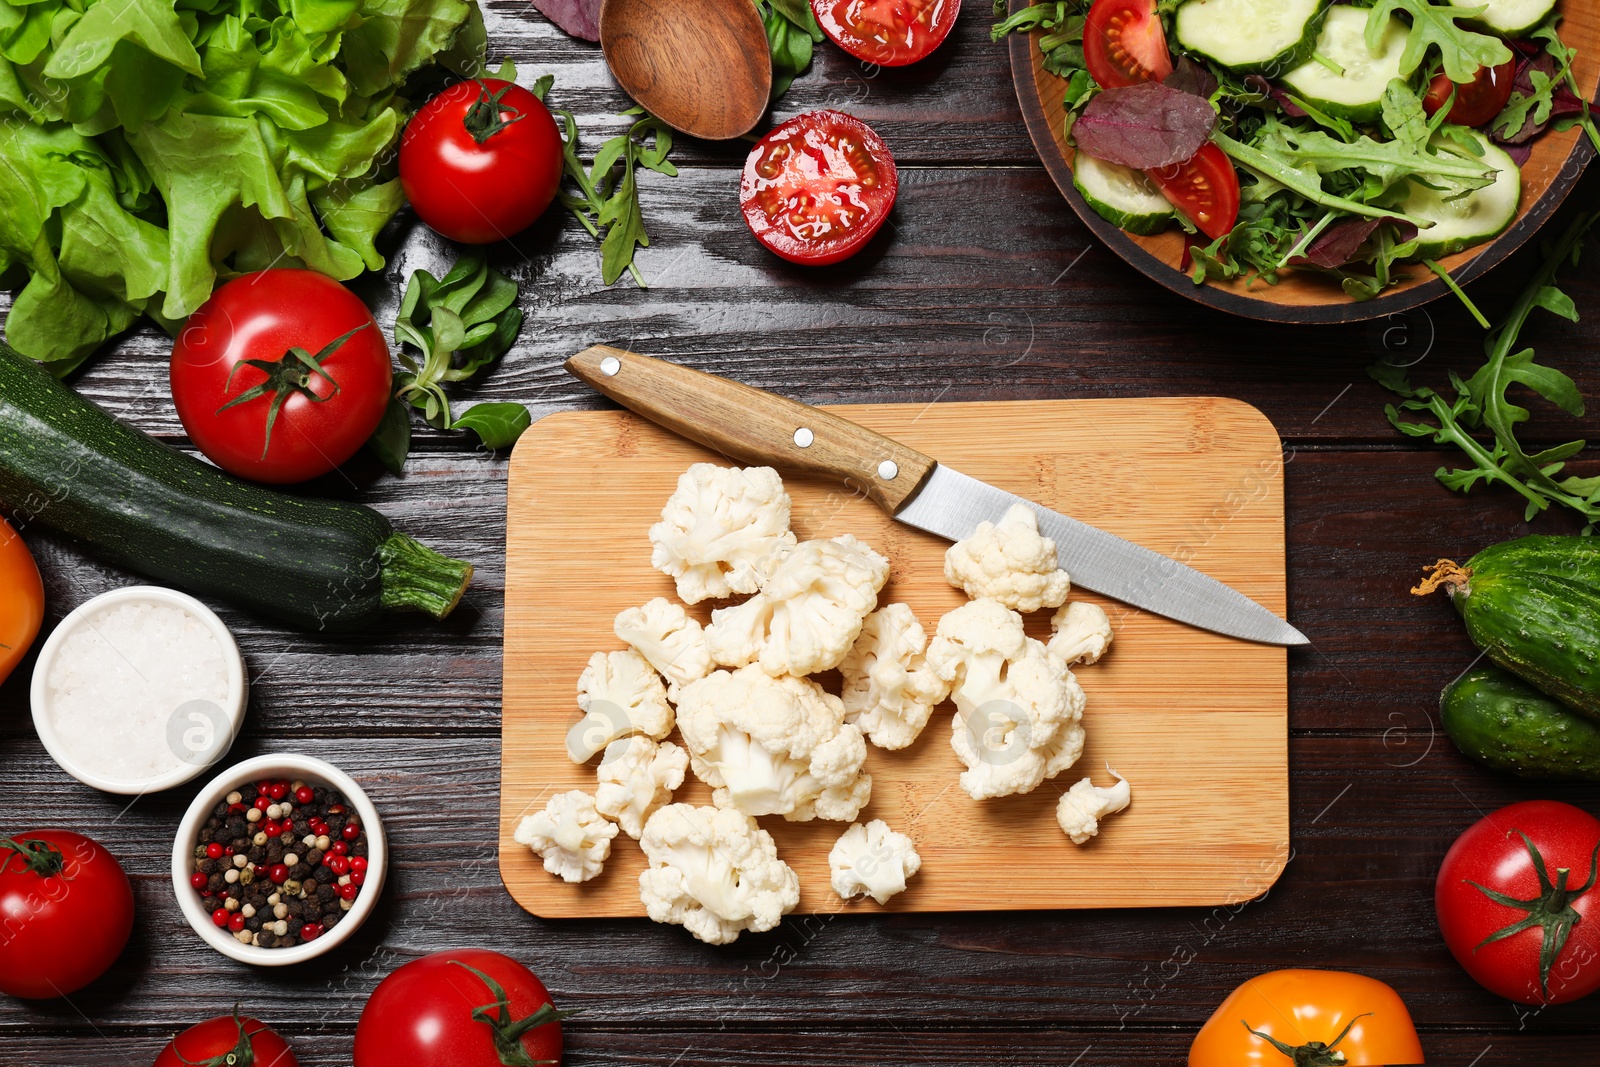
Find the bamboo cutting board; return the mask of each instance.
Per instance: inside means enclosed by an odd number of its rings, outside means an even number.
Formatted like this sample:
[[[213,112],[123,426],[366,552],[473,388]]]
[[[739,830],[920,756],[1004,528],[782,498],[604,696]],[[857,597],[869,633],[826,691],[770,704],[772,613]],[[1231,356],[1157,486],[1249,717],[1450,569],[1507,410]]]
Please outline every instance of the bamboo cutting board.
[[[1078,765],[1028,795],[974,802],[956,784],[962,767],[950,746],[953,704],[938,709],[917,744],[901,752],[869,749],[874,794],[861,819],[880,818],[916,839],[924,867],[886,908],[857,899],[852,910],[933,911],[1223,904],[1258,896],[1274,882],[1289,856],[1286,652],[1189,628],[1089,594],[1080,595],[1107,608],[1117,633],[1105,659],[1075,672],[1087,695],[1085,752]],[[571,886],[544,872],[539,857],[511,839],[517,823],[559,791],[595,789],[594,768],[569,761],[564,735],[577,718],[576,681],[591,653],[622,647],[611,631],[614,614],[656,596],[673,596],[673,581],[650,568],[647,531],[688,464],[718,457],[627,412],[554,413],[530,427],[514,450],[509,479],[500,861],[504,885],[526,910],[543,917],[643,916],[636,879],[646,863],[635,841],[619,833],[602,876]],[[831,409],[965,472],[1194,565],[1280,613],[1286,608],[1281,448],[1274,428],[1255,408],[1224,398],[842,406]],[[879,602],[906,601],[929,631],[964,598],[942,579],[944,541],[899,524],[840,485],[786,477],[800,539],[853,533],[889,557],[893,570]],[[829,887],[828,852],[844,824],[761,819],[802,881],[801,914],[845,908]],[[1108,762],[1132,782],[1134,802],[1085,847],[1071,844],[1053,819],[1058,797],[1084,774],[1109,785]],[[709,790],[691,775],[674,799],[709,804]],[[1048,611],[1029,618],[1030,634],[1048,639]],[[710,604],[692,610],[707,622]]]

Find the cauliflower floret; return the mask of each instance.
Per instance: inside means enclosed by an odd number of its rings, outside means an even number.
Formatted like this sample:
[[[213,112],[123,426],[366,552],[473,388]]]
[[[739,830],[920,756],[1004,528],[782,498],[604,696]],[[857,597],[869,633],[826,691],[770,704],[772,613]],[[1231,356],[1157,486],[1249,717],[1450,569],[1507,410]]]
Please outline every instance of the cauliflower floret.
[[[543,811],[524,817],[514,832],[514,839],[542,856],[544,869],[570,883],[584,882],[599,875],[610,852],[611,842],[618,832],[617,825],[607,820],[597,811],[594,798],[583,792],[575,790],[553,796]]]
[[[644,823],[657,808],[671,801],[673,792],[682,785],[689,761],[687,751],[670,742],[658,743],[646,737],[636,736],[615,741],[608,745],[599,767],[595,807],[604,815],[619,823],[625,833],[636,840],[640,837]]]
[[[846,721],[857,724],[875,745],[885,749],[904,749],[914,742],[928,721],[934,707],[948,697],[950,686],[926,662],[927,637],[908,605],[895,602],[867,616],[856,643],[840,665],[844,683],[841,696],[846,712]]]
[[[1080,720],[1086,698],[1068,668],[1039,641],[1026,637],[1021,616],[994,600],[975,600],[943,616],[927,652],[927,661],[942,678],[953,684],[952,694],[958,709],[952,721],[952,747],[967,769],[960,777],[961,787],[975,800],[1026,792],[1073,764],[1081,753],[1084,738]]]
[[[970,598],[991,598],[1017,611],[1028,612],[1063,605],[1071,589],[1068,573],[1058,568],[1055,542],[1039,534],[1036,511],[1024,502],[1011,506],[998,525],[983,521],[969,537],[952,545],[945,554],[945,577],[950,584],[963,590]]]
[[[1096,605],[1085,602],[1074,602],[1062,606],[1053,616],[1051,622],[1053,635],[1048,644],[1049,649],[1070,666],[1077,663],[1092,664],[1097,662],[1106,652],[1113,639],[1113,628],[1105,611]]]
[[[675,701],[678,688],[709,673],[712,663],[701,623],[689,617],[682,606],[658,596],[640,607],[625,609],[614,618],[614,634],[638,652],[668,681],[668,698]]]
[[[606,653],[594,652],[579,679],[577,703],[584,716],[568,731],[567,745],[570,758],[576,763],[585,763],[616,739],[635,734],[645,734],[657,740],[665,738],[674,727],[674,713],[661,679],[643,656],[630,649]]]
[[[922,862],[911,837],[891,830],[883,820],[873,820],[865,825],[858,823],[851,825],[834,845],[829,854],[832,887],[840,897],[847,900],[857,896],[870,895],[878,904],[886,904],[890,898],[906,889],[908,879],[919,871]]]
[[[677,720],[695,775],[714,789],[714,802],[721,807],[732,807],[752,816],[780,814],[790,821],[828,820],[852,821],[870,798],[872,777],[864,771],[866,743],[858,727],[843,724],[843,705],[810,680],[786,676],[774,678],[753,664],[733,672],[719,671],[683,687]]]
[[[736,940],[743,931],[761,932],[772,929],[799,901],[799,876],[779,858],[772,836],[747,815],[732,809],[693,806],[679,803],[661,808],[647,820],[640,842],[651,866],[640,874],[641,898],[652,921],[682,925],[695,937],[708,944],[725,944]]]
[[[760,593],[741,605],[714,611],[706,637],[715,662],[737,668],[757,661],[768,674],[801,676],[838,667],[862,629],[863,620],[877,606],[877,595],[889,577],[889,561],[849,534],[832,539],[801,542],[782,562]]]
[[[778,473],[770,467],[730,468],[699,462],[685,471],[662,511],[662,520],[651,527],[652,566],[675,579],[679,597],[688,603],[757,592],[785,554],[794,547],[796,540],[789,528],[791,504]]]
[[[1098,834],[1099,820],[1125,809],[1131,801],[1131,787],[1127,780],[1108,766],[1107,770],[1118,780],[1112,787],[1095,787],[1088,776],[1074,784],[1061,798],[1057,808],[1057,821],[1074,844],[1082,845]]]

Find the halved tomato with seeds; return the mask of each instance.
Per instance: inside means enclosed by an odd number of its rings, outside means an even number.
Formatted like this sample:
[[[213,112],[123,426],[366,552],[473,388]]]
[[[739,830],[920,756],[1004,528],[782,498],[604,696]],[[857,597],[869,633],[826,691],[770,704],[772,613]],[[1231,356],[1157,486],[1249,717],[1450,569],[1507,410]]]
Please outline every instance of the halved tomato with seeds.
[[[1085,65],[1096,82],[1104,88],[1126,87],[1145,81],[1163,81],[1174,69],[1155,0],[1095,0],[1086,18],[1083,34]]]
[[[885,221],[897,197],[898,179],[892,155],[883,140],[861,120],[838,111],[822,110],[800,115],[777,126],[757,143],[743,167],[740,196],[744,218],[755,237],[778,256],[796,263],[822,265],[839,262],[860,250]]]
[[[921,60],[935,50],[946,38],[955,24],[960,7],[960,0],[810,0],[812,9],[823,32],[846,52],[858,59],[881,66],[902,66]]]
[[[1231,231],[1238,219],[1241,195],[1237,172],[1227,154],[1215,144],[1207,142],[1194,157],[1180,164],[1147,171],[1147,175],[1158,185],[1162,194],[1205,234],[1215,240]]]

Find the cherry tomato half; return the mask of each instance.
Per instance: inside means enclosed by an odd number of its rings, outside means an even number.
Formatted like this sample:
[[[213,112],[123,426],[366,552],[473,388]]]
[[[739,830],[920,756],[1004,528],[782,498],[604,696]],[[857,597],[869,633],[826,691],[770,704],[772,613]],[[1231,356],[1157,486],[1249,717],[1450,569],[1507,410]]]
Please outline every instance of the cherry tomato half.
[[[836,111],[822,110],[800,115],[777,126],[758,142],[745,162],[739,194],[744,218],[755,237],[778,256],[796,263],[822,265],[839,262],[860,250],[886,220],[897,196],[898,179],[893,157],[882,139],[861,120]]]
[[[116,962],[132,931],[135,903],[130,882],[116,859],[93,839],[70,831],[47,829],[0,840],[0,925],[7,933],[0,941],[0,991],[20,998],[47,999],[71,994],[98,978]]]
[[[917,62],[931,53],[946,39],[956,22],[961,0],[809,0],[822,31],[837,45],[855,58],[881,66],[900,66]]]
[[[1379,981],[1356,973],[1305,969],[1271,971],[1250,979],[1229,996],[1198,1032],[1188,1055],[1188,1067],[1291,1067],[1296,1064],[1344,1064],[1355,1067],[1424,1063],[1423,1052],[1410,1013],[1394,989]]]
[[[157,1057],[153,1067],[191,1067],[215,1064],[247,1064],[251,1067],[298,1067],[298,1061],[283,1038],[256,1019],[234,1015],[213,1018],[193,1026],[174,1037]]]
[[[1515,57],[1495,67],[1480,66],[1471,81],[1457,86],[1443,71],[1435,76],[1430,83],[1423,102],[1427,115],[1433,116],[1444,106],[1454,90],[1457,95],[1448,117],[1451,123],[1472,127],[1477,127],[1489,122],[1501,113],[1509,102],[1517,72],[1518,61]]]
[[[1124,87],[1147,81],[1162,81],[1174,70],[1164,31],[1156,10],[1156,0],[1095,0],[1086,19],[1083,34],[1085,64],[1092,77],[1104,88]]]
[[[423,222],[448,239],[482,245],[513,236],[534,222],[552,203],[563,172],[563,142],[554,120],[544,103],[526,88],[497,79],[462,81],[433,97],[408,124],[400,142],[399,173],[405,194]]]
[[[349,459],[374,433],[389,402],[392,382],[391,359],[384,336],[365,305],[340,283],[311,270],[276,269],[243,276],[225,284],[193,315],[175,343],[169,369],[174,402],[186,433],[210,460],[235,475],[271,483],[294,483],[325,474]]]
[[[1240,188],[1236,170],[1226,153],[1213,143],[1207,143],[1196,156],[1183,163],[1146,172],[1168,198],[1203,232],[1214,240],[1230,232],[1237,221],[1240,204]]]
[[[4,682],[28,651],[39,631],[44,615],[44,592],[40,573],[22,537],[0,518],[0,685]]]
[[[356,1030],[353,1053],[354,1067],[499,1067],[507,1061],[497,1053],[496,1028],[508,1029],[525,1020],[538,1019],[519,1038],[508,1041],[535,1063],[559,1063],[562,1050],[562,1013],[554,1009],[548,990],[526,967],[507,956],[489,950],[467,949],[437,952],[412,961],[391,973],[379,984],[363,1010]]]
[[[1455,958],[1481,986],[1508,999],[1529,1004],[1568,1003],[1600,990],[1600,886],[1596,885],[1600,838],[1600,820],[1577,807],[1556,801],[1535,800],[1512,804],[1480,820],[1459,837],[1444,857],[1436,882],[1435,905],[1441,932]],[[1545,969],[1541,953],[1547,946],[1556,950]],[[1508,930],[1531,919],[1534,925],[1508,934]]]

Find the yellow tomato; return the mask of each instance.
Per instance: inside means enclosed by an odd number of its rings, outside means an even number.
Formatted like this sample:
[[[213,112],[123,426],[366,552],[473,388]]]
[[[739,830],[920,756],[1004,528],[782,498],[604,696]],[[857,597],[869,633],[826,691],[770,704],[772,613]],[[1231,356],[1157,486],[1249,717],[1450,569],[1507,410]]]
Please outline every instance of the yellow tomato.
[[[1269,972],[1251,979],[1230,995],[1199,1031],[1189,1053],[1189,1067],[1379,1067],[1424,1063],[1423,1054],[1410,1014],[1397,993],[1381,981],[1348,972],[1292,969]]]
[[[4,520],[0,520],[0,683],[3,683],[27,652],[38,633],[43,619],[44,594],[41,576],[23,540]]]

